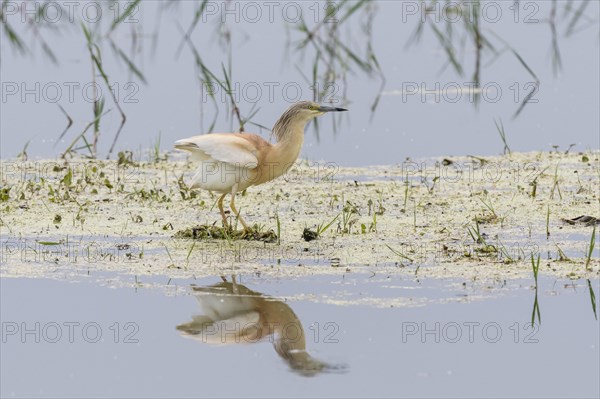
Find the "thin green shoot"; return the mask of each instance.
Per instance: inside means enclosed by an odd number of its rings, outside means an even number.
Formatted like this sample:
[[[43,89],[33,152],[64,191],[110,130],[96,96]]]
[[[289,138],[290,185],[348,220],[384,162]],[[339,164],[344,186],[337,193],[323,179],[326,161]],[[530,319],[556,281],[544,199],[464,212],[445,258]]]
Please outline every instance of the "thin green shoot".
[[[553,186],[551,192],[550,198],[553,199],[554,197],[555,190],[557,190],[560,198],[562,201],[562,195],[559,184],[558,175],[558,168],[559,164],[557,163],[555,170]]]
[[[534,259],[533,252],[531,255],[531,260],[532,268],[534,276],[536,287],[538,283],[538,276],[540,261],[540,256],[538,253],[537,260],[536,262]]]
[[[595,318],[597,321],[597,316],[596,297],[594,291],[592,287],[590,279],[587,279],[588,289],[589,289],[590,299]]]
[[[591,237],[589,246],[588,247],[588,251],[586,261],[586,268],[587,272],[592,270],[590,266],[592,256],[595,244],[595,242],[596,226],[594,225]]]
[[[408,175],[407,173],[405,180],[404,185],[405,183],[404,195],[404,199],[403,210],[406,211],[407,202],[409,189],[410,185],[409,184]]]
[[[571,262],[571,260],[557,244],[555,244],[557,248],[558,260],[560,262]]]
[[[491,200],[488,199],[488,201],[484,200],[482,197],[478,197],[480,200],[493,215],[496,219],[498,217],[495,211],[492,203]]]
[[[328,230],[335,221],[339,218],[340,214],[338,214],[327,224],[325,226],[324,222],[318,225],[316,230],[317,236],[320,236]]]
[[[407,260],[412,263],[414,260],[408,256],[397,250],[391,247],[390,245],[386,244],[385,244],[388,249],[397,256],[398,256],[403,259]]]
[[[196,244],[196,241],[193,241],[187,254],[186,259],[186,263],[185,270],[187,270],[189,265],[189,259],[194,248]]]
[[[550,235],[549,224],[550,216],[550,212],[549,205],[547,206],[546,223],[546,237],[548,238]]]
[[[532,252],[531,256],[531,260],[532,266],[535,282],[535,295],[533,309],[531,319],[531,324],[533,327],[535,320],[537,314],[538,324],[541,324],[541,316],[538,299],[538,274],[540,262],[540,255],[537,256],[537,261],[535,261]]]
[[[511,152],[511,151],[507,143],[506,134],[503,124],[501,119],[500,118],[499,122],[495,120],[494,121],[495,124],[498,132],[503,143],[504,147],[503,152],[504,154],[508,153],[510,156]]]
[[[277,245],[280,245],[281,243],[280,239],[281,235],[281,225],[279,215],[277,211],[275,215],[276,216],[277,232]]]
[[[153,146],[152,151],[152,157],[151,162],[156,163],[157,163],[161,160],[160,153],[161,137],[161,133],[160,130],[157,138]]]
[[[174,268],[176,267],[175,262],[174,262],[169,250],[167,246],[163,244],[164,247],[169,258],[171,262],[170,265],[167,266],[168,270],[170,268]]]

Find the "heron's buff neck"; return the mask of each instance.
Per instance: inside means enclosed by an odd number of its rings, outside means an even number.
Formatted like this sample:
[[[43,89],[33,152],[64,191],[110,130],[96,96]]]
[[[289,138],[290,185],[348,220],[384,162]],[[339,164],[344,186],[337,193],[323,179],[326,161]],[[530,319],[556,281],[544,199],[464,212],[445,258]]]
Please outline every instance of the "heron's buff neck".
[[[303,135],[305,126],[313,117],[307,117],[297,114],[297,111],[292,108],[290,108],[283,113],[274,125],[272,132],[278,142],[285,140],[288,136],[297,134],[299,130]]]
[[[302,118],[290,118],[285,112],[276,123],[273,129],[273,133],[276,139],[274,146],[285,161],[290,162],[294,162],[297,158],[303,144],[305,126],[308,121]]]

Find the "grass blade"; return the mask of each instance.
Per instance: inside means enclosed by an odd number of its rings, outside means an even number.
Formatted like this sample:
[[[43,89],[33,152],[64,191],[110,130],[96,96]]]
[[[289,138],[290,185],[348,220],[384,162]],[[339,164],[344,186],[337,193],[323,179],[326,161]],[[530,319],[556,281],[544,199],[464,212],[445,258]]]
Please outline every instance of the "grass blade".
[[[588,252],[586,262],[586,270],[590,271],[593,270],[589,267],[595,244],[595,242],[596,226],[594,225],[590,242],[588,249]]]
[[[596,320],[598,319],[597,316],[596,297],[594,291],[592,287],[591,282],[588,278],[587,281],[588,287],[589,289],[590,299],[594,314]]]

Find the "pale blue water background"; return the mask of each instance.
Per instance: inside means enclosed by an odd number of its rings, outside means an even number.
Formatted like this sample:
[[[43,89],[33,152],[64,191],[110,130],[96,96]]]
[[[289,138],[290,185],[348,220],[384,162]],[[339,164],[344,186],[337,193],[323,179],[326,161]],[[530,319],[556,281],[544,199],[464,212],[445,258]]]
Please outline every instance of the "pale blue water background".
[[[472,154],[485,155],[502,153],[503,146],[493,120],[503,120],[512,151],[550,150],[553,144],[565,149],[572,143],[579,152],[599,147],[599,74],[598,2],[590,2],[585,11],[588,20],[582,19],[572,35],[566,36],[569,19],[562,15],[567,2],[558,1],[557,27],[563,70],[554,76],[552,65],[550,28],[547,21],[552,2],[524,2],[517,18],[511,2],[491,2],[503,12],[499,19],[488,9],[481,31],[501,50],[506,50],[494,36],[492,31],[512,46],[524,59],[541,81],[540,90],[518,118],[511,120],[533,79],[513,55],[506,51],[493,63],[491,54],[483,54],[481,78],[484,86],[499,88],[503,92],[497,101],[483,99],[477,110],[464,93],[461,100],[454,102],[455,95],[446,90],[439,97],[411,95],[404,98],[396,93],[413,84],[426,89],[466,87],[471,80],[474,68],[473,48],[468,37],[459,56],[466,73],[461,77],[450,67],[442,68],[448,61],[431,28],[426,28],[420,44],[405,47],[420,18],[410,13],[405,2],[380,1],[375,4],[377,10],[373,23],[373,46],[386,79],[378,109],[372,116],[369,108],[379,92],[380,80],[358,71],[350,72],[335,97],[346,103],[350,111],[342,117],[338,132],[334,134],[330,116],[322,117],[319,142],[313,129],[309,128],[302,156],[312,160],[334,162],[345,165],[392,164],[411,157]],[[121,104],[128,119],[117,148],[134,150],[150,148],[161,133],[161,150],[169,150],[176,139],[204,132],[216,110],[207,98],[202,98],[192,55],[187,46],[175,57],[182,37],[178,25],[185,30],[190,26],[197,3],[185,1],[158,15],[160,2],[142,2],[134,24],[123,24],[111,36],[128,55],[134,28],[142,50],[133,58],[148,80],[147,86],[133,78],[122,61],[117,61],[108,44],[102,46],[105,69],[119,89],[119,98],[138,102]],[[50,157],[58,155],[92,118],[92,103],[84,99],[83,86],[91,81],[91,67],[80,25],[61,24],[60,34],[44,29],[46,39],[60,61],[57,66],[49,62],[30,32],[25,36],[32,55],[20,56],[8,46],[5,34],[1,36],[1,81],[18,86],[18,92],[3,99],[1,122],[2,142],[1,157],[15,157],[30,139],[29,157]],[[224,16],[232,36],[233,82],[239,84],[238,98],[242,114],[249,114],[253,101],[260,110],[253,120],[270,128],[291,101],[297,98],[312,98],[312,93],[302,75],[312,76],[312,52],[300,53],[288,41],[295,43],[304,38],[283,16],[284,3],[279,3],[270,21],[268,6],[258,2],[263,15],[254,22],[253,10],[240,7],[238,13]],[[207,66],[220,76],[221,63],[227,64],[227,53],[218,43],[219,14],[199,23],[191,37]],[[366,43],[360,27],[365,20],[357,15],[342,24],[338,34],[362,57]],[[106,108],[114,108],[102,121],[101,153],[105,155],[120,122],[117,111],[108,98]],[[68,123],[52,98],[57,96],[54,86],[60,86],[59,102],[74,119],[74,124],[60,144],[55,141]],[[219,100],[217,131],[229,131],[232,126],[226,114],[227,100]],[[316,2],[298,3],[311,26]],[[19,32],[27,32],[18,14],[6,17]],[[21,96],[23,87],[40,94],[39,103],[33,95]],[[80,84],[70,102],[68,84]],[[86,2],[74,7],[74,15],[81,16]],[[160,33],[153,48],[152,36],[158,28]],[[202,126],[201,104],[205,113]],[[525,23],[535,18],[539,23]]]

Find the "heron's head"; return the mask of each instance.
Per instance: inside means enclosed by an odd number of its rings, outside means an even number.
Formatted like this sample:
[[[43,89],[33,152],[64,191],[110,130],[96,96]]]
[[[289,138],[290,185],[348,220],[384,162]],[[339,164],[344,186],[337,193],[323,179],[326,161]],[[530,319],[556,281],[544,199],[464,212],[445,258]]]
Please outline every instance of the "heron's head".
[[[314,118],[329,112],[334,112],[347,111],[346,109],[342,108],[327,106],[323,106],[311,101],[300,101],[288,108],[282,115],[276,123],[273,129],[273,132],[279,141],[280,140],[287,135],[294,126],[298,126],[300,123],[303,129],[305,124]]]
[[[284,114],[284,115],[288,114],[288,117],[295,119],[295,118],[302,119],[307,121],[313,118],[324,114],[328,112],[334,112],[347,111],[347,109],[336,107],[327,106],[323,106],[311,101],[300,101],[291,106]]]

